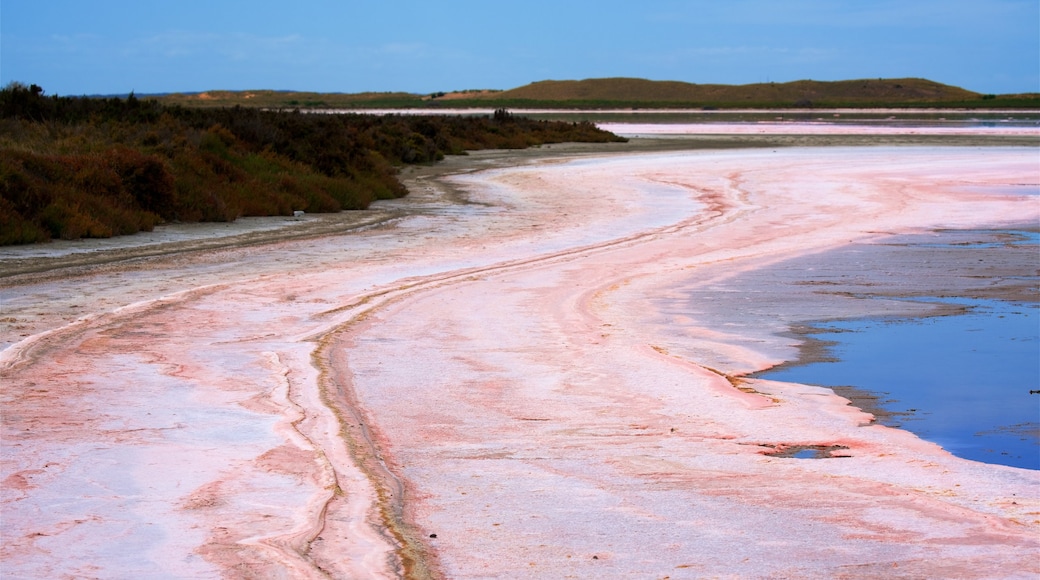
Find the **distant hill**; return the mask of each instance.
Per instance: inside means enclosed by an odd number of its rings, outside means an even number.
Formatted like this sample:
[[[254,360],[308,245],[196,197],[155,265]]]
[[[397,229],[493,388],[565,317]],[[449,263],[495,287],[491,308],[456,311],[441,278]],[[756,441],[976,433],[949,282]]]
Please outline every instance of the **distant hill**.
[[[804,80],[784,83],[761,83],[742,85],[698,84],[675,81],[657,81],[635,78],[606,78],[579,80],[546,80],[507,90],[469,90],[422,95],[398,92],[326,93],[262,90],[240,91],[213,91],[185,94],[169,94],[158,97],[163,103],[197,107],[224,107],[236,105],[269,108],[334,109],[413,108],[584,108],[595,109],[618,108],[664,108],[687,109],[845,107],[853,108],[898,107],[1025,108],[1040,109],[1040,94],[1002,95],[986,95],[929,80],[916,78],[827,81]]]
[[[542,81],[481,97],[488,100],[502,101],[609,102],[629,103],[684,104],[706,106],[777,105],[786,106],[838,104],[847,105],[889,103],[938,103],[980,100],[984,95],[960,88],[923,79],[870,79],[829,82],[806,80],[783,83],[762,83],[743,85],[697,84],[674,81],[656,81],[634,78],[606,78],[575,81]]]

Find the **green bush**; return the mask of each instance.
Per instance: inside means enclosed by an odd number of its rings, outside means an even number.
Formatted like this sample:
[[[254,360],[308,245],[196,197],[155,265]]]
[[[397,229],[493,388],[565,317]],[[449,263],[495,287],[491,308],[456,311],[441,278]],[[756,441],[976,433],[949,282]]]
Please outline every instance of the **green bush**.
[[[164,221],[232,221],[240,216],[289,215],[298,208],[311,213],[364,209],[374,200],[401,197],[408,192],[395,175],[401,164],[436,162],[446,155],[484,148],[522,148],[537,144],[570,141],[608,142],[619,138],[592,125],[530,120],[501,110],[491,117],[328,115],[267,111],[237,107],[218,109],[190,109],[137,99],[45,97],[40,87],[13,84],[0,91],[0,224],[4,228],[0,244],[31,243],[52,238],[104,237],[145,231]]]

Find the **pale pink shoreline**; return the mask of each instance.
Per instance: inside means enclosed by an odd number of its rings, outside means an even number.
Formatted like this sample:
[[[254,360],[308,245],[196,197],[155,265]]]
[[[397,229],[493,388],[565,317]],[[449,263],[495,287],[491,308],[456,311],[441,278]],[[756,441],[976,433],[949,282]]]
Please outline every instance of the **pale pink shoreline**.
[[[821,121],[815,122],[755,122],[737,123],[715,122],[680,124],[634,123],[597,123],[600,128],[624,136],[691,135],[875,135],[884,136],[907,135],[942,136],[1030,136],[1040,138],[1040,125],[1023,126],[996,121],[988,126],[968,126],[962,123],[950,123],[948,127],[940,124],[910,124],[888,125],[880,123]]]
[[[952,116],[1003,115],[1010,116],[1035,113],[1035,109],[980,109],[946,108],[913,109],[899,108],[796,108],[774,109],[659,109],[634,108],[612,109],[558,109],[510,108],[509,112],[520,115],[567,114],[579,114],[592,116],[605,114],[637,117],[662,115],[673,116],[677,114],[693,114],[707,117],[746,114],[761,115],[766,114],[779,115],[813,115],[822,116],[845,115],[885,115],[905,117],[920,117],[925,115],[944,114]],[[381,115],[490,115],[494,113],[495,108],[413,108],[409,109],[309,109],[304,112],[327,114],[342,114],[347,113]]]
[[[481,205],[451,206],[442,202],[440,185],[423,183],[407,201],[424,214],[356,234],[230,251],[212,259],[169,265],[163,282],[117,273],[3,291],[7,317],[33,313],[32,301],[68,305],[72,321],[2,351],[2,564],[4,577],[151,575],[191,576],[396,577],[402,570],[379,509],[401,498],[375,499],[379,489],[396,489],[360,470],[342,424],[364,423],[378,458],[407,491],[402,509],[429,563],[448,577],[827,576],[1032,577],[1036,574],[1040,473],[963,461],[903,431],[861,425],[869,418],[823,389],[758,380],[736,388],[724,378],[790,358],[794,345],[768,328],[705,328],[694,319],[661,321],[648,301],[699,279],[703,285],[768,262],[891,233],[1040,219],[1036,198],[979,193],[987,188],[1037,182],[1035,149],[829,148],[649,154],[542,163],[457,177],[453,182]],[[838,444],[849,448],[844,459],[804,461],[767,457],[767,445]],[[350,392],[359,404],[352,416],[342,394]],[[122,296],[135,303],[114,310]]]

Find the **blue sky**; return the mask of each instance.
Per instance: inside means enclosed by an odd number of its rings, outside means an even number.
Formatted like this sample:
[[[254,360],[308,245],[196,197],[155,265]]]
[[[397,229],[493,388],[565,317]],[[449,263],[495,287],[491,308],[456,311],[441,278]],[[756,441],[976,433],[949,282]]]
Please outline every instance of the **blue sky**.
[[[39,84],[50,94],[64,95],[201,91],[215,89],[288,89],[330,92],[401,91],[420,93],[482,88],[509,89],[539,80],[625,76],[702,83],[741,84],[772,81],[921,77],[985,93],[1040,92],[1040,0],[642,0],[528,0],[508,3],[470,0],[286,0],[1,0],[0,5],[0,84],[16,81]]]

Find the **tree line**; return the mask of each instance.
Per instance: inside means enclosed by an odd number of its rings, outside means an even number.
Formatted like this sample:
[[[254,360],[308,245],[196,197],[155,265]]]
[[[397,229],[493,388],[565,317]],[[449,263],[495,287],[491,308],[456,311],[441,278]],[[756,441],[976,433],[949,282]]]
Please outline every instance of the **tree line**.
[[[39,86],[13,83],[0,90],[0,245],[32,243],[58,238],[107,237],[146,231],[163,222],[231,221],[241,216],[291,215],[294,210],[318,213],[366,208],[373,200],[399,197],[408,193],[397,177],[398,168],[404,164],[427,163],[478,149],[515,149],[558,142],[607,142],[624,140],[587,122],[536,121],[500,110],[491,116],[319,114],[240,107],[205,109],[163,104],[154,99],[47,96]]]

